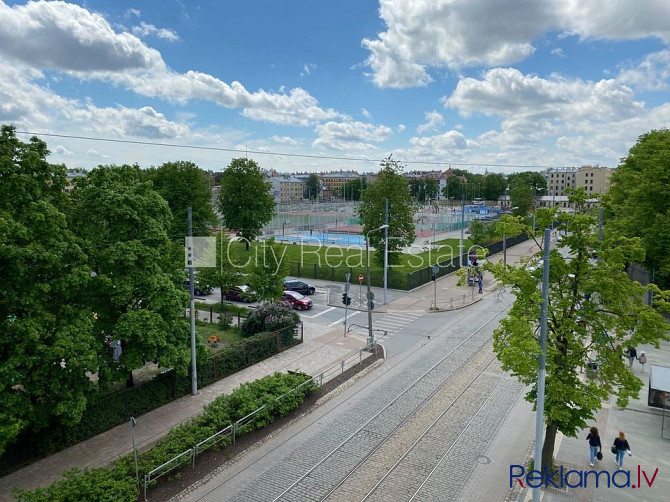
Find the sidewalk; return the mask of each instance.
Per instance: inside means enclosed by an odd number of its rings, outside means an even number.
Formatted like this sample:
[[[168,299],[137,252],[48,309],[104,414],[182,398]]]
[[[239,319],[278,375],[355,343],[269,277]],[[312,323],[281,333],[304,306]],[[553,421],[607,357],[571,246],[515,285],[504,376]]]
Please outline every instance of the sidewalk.
[[[299,345],[201,389],[197,396],[186,396],[138,417],[135,429],[135,444],[139,450],[147,449],[167,433],[170,429],[201,412],[203,407],[220,395],[230,393],[242,383],[256,380],[278,371],[298,370],[314,376],[319,374],[365,346],[365,340],[354,336],[344,337],[340,326],[325,332],[328,328],[305,320],[304,325],[304,342]],[[82,469],[106,466],[119,457],[132,452],[132,447],[129,424],[122,424],[114,428],[21,469],[0,479],[0,502],[11,501],[11,491],[13,487],[34,488],[47,485],[60,478],[62,473],[75,467]],[[409,309],[429,311],[433,300],[433,284],[427,284],[412,291],[394,296],[387,305],[380,305],[375,312],[395,311]],[[438,279],[437,284],[443,294],[447,291],[454,296],[469,292],[473,288],[456,285],[458,278],[455,273]],[[507,253],[508,263],[513,263],[520,256],[530,252],[530,243],[527,241],[509,249]],[[490,274],[484,281],[484,295],[498,290]],[[318,285],[334,286],[326,281],[309,281]],[[375,288],[375,293],[381,298],[381,288]],[[202,312],[201,315],[208,317],[209,313]],[[650,354],[650,363],[655,363]]]
[[[204,406],[220,395],[230,393],[242,383],[256,380],[278,371],[297,370],[315,376],[366,346],[364,342],[354,337],[343,337],[340,328],[321,334],[324,328],[304,322],[303,343],[201,389],[197,396],[185,396],[137,418],[135,429],[135,443],[139,451],[146,449],[166,434],[170,429],[201,412]],[[106,466],[119,457],[132,452],[132,447],[129,424],[123,424],[12,473],[0,479],[0,501],[11,501],[12,487],[33,488],[47,485],[60,478],[62,473],[75,467],[82,469]]]
[[[555,456],[558,465],[562,464],[569,468],[580,470],[605,470],[612,474],[617,470],[614,456],[609,450],[620,429],[624,431],[633,455],[624,457],[624,471],[630,471],[630,488],[623,489],[611,487],[568,488],[564,490],[551,489],[543,492],[543,502],[581,501],[610,502],[641,500],[647,502],[668,501],[670,492],[670,410],[666,410],[664,433],[664,438],[660,437],[663,420],[663,409],[647,406],[648,382],[650,370],[649,364],[670,367],[670,342],[663,342],[659,349],[649,346],[637,347],[638,352],[645,351],[649,361],[642,372],[638,363],[634,362],[633,371],[644,383],[637,399],[633,399],[625,409],[617,407],[614,398],[604,406],[597,415],[595,425],[599,430],[602,444],[603,461],[597,461],[592,469],[589,465],[589,451],[586,439],[588,429],[581,430],[575,438],[568,438],[558,434]],[[632,490],[632,485],[638,485],[638,465],[647,475],[649,482],[658,467],[658,472],[651,488],[642,474],[640,479],[641,485],[638,490]],[[626,482],[626,476],[617,474],[617,483],[622,484]],[[518,500],[530,500],[530,493],[526,493]]]

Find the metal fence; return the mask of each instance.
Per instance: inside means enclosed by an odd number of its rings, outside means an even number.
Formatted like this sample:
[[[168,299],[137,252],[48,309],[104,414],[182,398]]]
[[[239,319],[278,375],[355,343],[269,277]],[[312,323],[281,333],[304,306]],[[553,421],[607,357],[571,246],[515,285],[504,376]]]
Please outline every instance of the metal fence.
[[[370,348],[362,349],[346,358],[277,398],[273,401],[257,409],[240,419],[182,452],[166,462],[143,475],[142,480],[145,502],[147,498],[147,490],[150,484],[174,470],[191,462],[194,469],[197,455],[222,442],[229,440],[234,445],[239,431],[245,426],[250,425],[261,412],[277,404],[282,400],[305,386],[315,384],[321,388],[324,384],[357,364],[362,364],[362,360],[378,350],[374,339]]]

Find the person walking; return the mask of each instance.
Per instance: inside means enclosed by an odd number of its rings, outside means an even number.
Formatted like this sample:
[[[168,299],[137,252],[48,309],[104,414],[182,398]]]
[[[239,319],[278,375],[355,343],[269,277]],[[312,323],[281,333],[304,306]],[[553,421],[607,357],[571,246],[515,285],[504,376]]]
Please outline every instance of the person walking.
[[[638,359],[639,363],[640,363],[641,371],[644,372],[644,366],[647,362],[647,358],[645,352],[643,351],[642,350]]]
[[[479,271],[477,276],[478,282],[478,291],[481,295],[483,292],[483,276],[481,271]]]
[[[590,431],[586,438],[589,442],[590,452],[590,466],[594,467],[594,463],[597,458],[598,454],[601,450],[602,446],[600,438],[597,427],[590,427]]]
[[[629,361],[629,368],[632,369],[633,363],[633,361],[637,359],[637,352],[635,347],[629,347],[626,353]]]
[[[632,455],[629,444],[626,438],[624,432],[620,430],[619,435],[614,441],[613,448],[616,452],[616,460],[617,465],[621,468],[623,467],[623,462],[624,456],[627,452],[631,457]]]

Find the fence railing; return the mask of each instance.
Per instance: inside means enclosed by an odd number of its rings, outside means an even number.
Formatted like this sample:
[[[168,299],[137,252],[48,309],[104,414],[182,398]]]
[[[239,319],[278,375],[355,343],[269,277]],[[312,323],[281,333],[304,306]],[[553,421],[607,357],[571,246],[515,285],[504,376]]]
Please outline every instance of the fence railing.
[[[243,427],[252,423],[256,416],[263,411],[277,404],[282,400],[308,385],[315,384],[319,387],[357,364],[362,364],[365,352],[371,354],[377,351],[376,341],[373,340],[369,348],[361,349],[309,379],[280,396],[273,401],[257,409],[221,430],[180,453],[171,459],[143,475],[142,480],[145,502],[147,498],[147,490],[150,484],[174,470],[191,462],[194,469],[197,455],[205,451],[219,443],[229,438],[234,445],[239,430]]]

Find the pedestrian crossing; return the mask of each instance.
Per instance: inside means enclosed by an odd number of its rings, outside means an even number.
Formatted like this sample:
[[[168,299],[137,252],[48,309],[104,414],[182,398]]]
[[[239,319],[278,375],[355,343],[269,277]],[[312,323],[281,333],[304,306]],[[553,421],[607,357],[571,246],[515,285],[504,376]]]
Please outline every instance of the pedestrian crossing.
[[[382,317],[373,319],[373,326],[379,338],[388,338],[408,325],[417,319],[425,315],[425,311],[421,310],[402,310],[404,311],[389,312]],[[386,331],[386,335],[381,335],[378,330]]]

